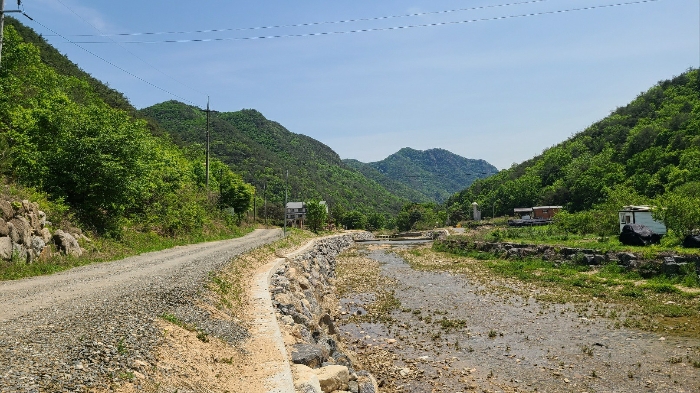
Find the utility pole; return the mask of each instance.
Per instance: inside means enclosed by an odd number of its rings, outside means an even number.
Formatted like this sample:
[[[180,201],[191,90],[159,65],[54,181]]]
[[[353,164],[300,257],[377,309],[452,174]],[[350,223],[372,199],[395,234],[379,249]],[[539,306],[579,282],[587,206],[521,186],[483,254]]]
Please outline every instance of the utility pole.
[[[4,19],[5,13],[21,13],[29,19],[34,20],[25,13],[19,9],[21,5],[21,0],[17,1],[18,10],[5,10],[5,0],[0,0],[0,62],[1,62],[3,42],[4,40]]]
[[[0,0],[0,62],[1,60],[2,50],[4,35],[4,26],[5,4],[5,0]]]
[[[266,191],[266,181],[264,184],[264,212],[265,228],[267,229],[268,224],[267,217],[267,210]]]
[[[253,218],[254,224],[256,221],[256,198],[257,188],[254,188],[254,207],[253,211],[254,215],[254,220]]]
[[[283,237],[286,237],[287,215],[287,201],[288,195],[287,191],[288,187],[288,170],[286,170],[285,187],[285,192],[284,213],[284,222],[283,233]]]
[[[209,190],[209,171],[210,165],[209,167],[210,155],[210,139],[209,124],[210,114],[209,99],[209,95],[207,100],[206,119],[206,160],[205,164],[206,176],[206,189]]]

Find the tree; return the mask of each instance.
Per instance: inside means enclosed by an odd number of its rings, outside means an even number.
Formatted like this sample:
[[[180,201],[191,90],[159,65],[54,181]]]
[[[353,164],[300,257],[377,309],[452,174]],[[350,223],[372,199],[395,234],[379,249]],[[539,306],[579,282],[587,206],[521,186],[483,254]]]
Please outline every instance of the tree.
[[[366,229],[370,231],[375,231],[384,228],[385,222],[385,217],[381,214],[376,212],[369,214],[369,215],[367,219],[367,224]]]
[[[220,173],[218,179],[220,193],[219,200],[219,205],[223,208],[233,208],[235,213],[240,219],[244,213],[248,211],[251,207],[253,202],[254,188],[252,185],[245,183],[241,177],[230,170],[225,170]]]
[[[343,225],[345,225],[347,229],[364,229],[366,226],[367,220],[366,216],[357,210],[353,210],[344,215],[343,221]]]
[[[678,235],[684,237],[692,234],[700,228],[700,193],[700,182],[693,182],[677,188],[675,191],[667,193],[657,199],[658,208],[653,211],[652,215],[655,219],[663,221],[667,228],[671,230]]]
[[[317,232],[322,229],[325,223],[327,218],[327,214],[326,205],[321,203],[316,200],[312,200],[306,203],[306,207],[307,211],[306,216],[306,222],[310,230]]]

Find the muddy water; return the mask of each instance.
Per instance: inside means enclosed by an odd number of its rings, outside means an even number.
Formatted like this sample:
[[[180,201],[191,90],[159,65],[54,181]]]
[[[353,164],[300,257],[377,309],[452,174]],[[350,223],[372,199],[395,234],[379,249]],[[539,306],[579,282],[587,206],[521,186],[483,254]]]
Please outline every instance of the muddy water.
[[[499,293],[465,276],[447,273],[415,271],[400,257],[389,250],[365,250],[367,257],[380,262],[382,274],[396,280],[395,296],[401,303],[401,309],[391,312],[389,323],[349,323],[347,315],[366,312],[364,306],[374,300],[372,294],[353,294],[341,300],[341,306],[346,313],[340,327],[348,346],[356,352],[361,360],[384,359],[382,392],[466,392],[470,391],[511,392],[527,391],[548,392],[700,392],[700,368],[693,367],[692,360],[700,361],[700,340],[679,337],[663,337],[652,333],[612,327],[611,321],[605,318],[588,319],[573,311],[572,305],[541,303],[532,298]]]

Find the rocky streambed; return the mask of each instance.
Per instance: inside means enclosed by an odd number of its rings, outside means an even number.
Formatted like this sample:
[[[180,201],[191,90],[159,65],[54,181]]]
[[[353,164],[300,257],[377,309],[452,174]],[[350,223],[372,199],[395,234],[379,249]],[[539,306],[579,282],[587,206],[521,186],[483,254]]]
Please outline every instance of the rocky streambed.
[[[411,245],[392,246],[375,244],[356,249],[339,257],[340,319],[336,326],[348,350],[356,355],[357,361],[378,378],[381,392],[691,392],[700,391],[700,340],[679,335],[669,336],[621,327],[591,305],[539,301],[535,298],[538,288],[486,274],[455,274],[442,271],[420,271],[412,269],[402,256]]]

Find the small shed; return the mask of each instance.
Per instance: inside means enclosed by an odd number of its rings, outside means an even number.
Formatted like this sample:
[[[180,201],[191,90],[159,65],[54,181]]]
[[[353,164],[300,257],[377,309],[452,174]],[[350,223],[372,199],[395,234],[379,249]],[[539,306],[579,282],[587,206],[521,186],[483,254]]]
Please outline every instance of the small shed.
[[[644,205],[638,206],[631,205],[629,206],[624,206],[619,212],[619,223],[620,233],[625,225],[628,224],[640,224],[645,226],[652,230],[655,234],[664,235],[667,233],[667,229],[663,223],[653,219],[652,214],[651,216],[652,207]]]
[[[532,218],[533,208],[529,207],[531,208],[515,208],[513,209],[514,213],[514,215],[522,219],[528,219]]]
[[[532,208],[532,217],[535,219],[542,219],[549,220],[553,218],[557,213],[563,209],[563,206],[537,206]]]

